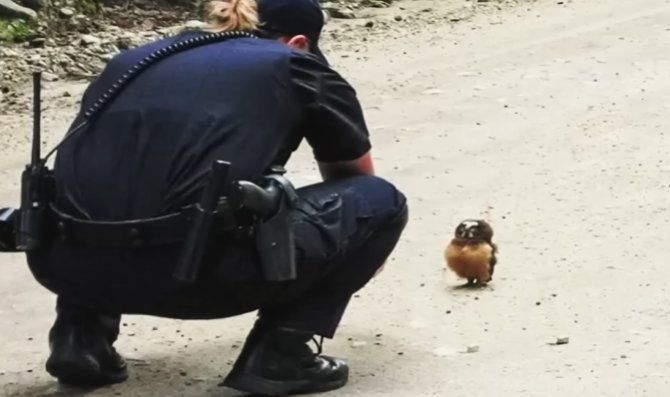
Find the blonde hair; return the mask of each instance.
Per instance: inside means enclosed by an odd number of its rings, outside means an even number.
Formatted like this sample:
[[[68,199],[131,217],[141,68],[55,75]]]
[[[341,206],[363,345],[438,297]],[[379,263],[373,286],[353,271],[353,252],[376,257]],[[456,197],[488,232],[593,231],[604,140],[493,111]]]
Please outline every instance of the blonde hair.
[[[207,16],[208,30],[215,32],[219,32],[235,30],[248,31],[252,31],[256,29],[259,23],[259,19],[256,0],[213,0],[208,3],[206,16]]]

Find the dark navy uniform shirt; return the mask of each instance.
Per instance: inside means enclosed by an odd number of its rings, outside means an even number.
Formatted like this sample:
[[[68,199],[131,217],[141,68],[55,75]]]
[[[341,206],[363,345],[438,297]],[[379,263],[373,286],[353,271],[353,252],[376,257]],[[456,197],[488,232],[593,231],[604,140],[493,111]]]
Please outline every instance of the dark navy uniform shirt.
[[[318,161],[327,162],[353,160],[366,153],[370,148],[365,122],[355,91],[342,77],[311,55],[295,51],[283,44],[270,39],[234,39],[195,48],[171,56],[150,67],[129,84],[88,127],[59,150],[55,166],[57,190],[56,204],[62,210],[74,216],[98,220],[126,220],[157,216],[175,211],[198,200],[205,177],[215,159],[232,162],[231,179],[255,180],[274,164],[283,165],[305,137]],[[87,90],[82,101],[82,109],[88,108],[130,67],[153,51],[194,34],[186,34],[161,40],[123,53],[114,58]]]

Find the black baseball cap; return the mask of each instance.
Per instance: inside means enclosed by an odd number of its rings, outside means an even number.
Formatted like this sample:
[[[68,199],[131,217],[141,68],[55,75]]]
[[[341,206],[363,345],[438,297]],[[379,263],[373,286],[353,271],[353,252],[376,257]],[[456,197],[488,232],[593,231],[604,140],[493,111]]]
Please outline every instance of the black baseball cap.
[[[328,64],[327,60],[319,48],[318,43],[324,24],[324,14],[317,0],[257,0],[259,18],[261,23],[259,27],[261,31],[278,34],[295,35],[304,35],[310,40],[310,52],[315,55],[326,64]]]

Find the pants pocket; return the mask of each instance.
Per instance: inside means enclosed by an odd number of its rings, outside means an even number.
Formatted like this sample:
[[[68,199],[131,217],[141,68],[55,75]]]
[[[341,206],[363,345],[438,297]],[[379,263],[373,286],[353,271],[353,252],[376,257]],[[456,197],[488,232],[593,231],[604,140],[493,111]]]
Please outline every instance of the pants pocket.
[[[317,198],[313,197],[300,199],[296,208],[297,224],[306,223],[312,226],[311,228],[302,227],[303,230],[297,230],[296,236],[304,240],[309,239],[319,239],[322,241],[326,258],[331,257],[339,252],[342,248],[343,239],[344,211],[344,201],[340,193],[333,193],[326,196]]]

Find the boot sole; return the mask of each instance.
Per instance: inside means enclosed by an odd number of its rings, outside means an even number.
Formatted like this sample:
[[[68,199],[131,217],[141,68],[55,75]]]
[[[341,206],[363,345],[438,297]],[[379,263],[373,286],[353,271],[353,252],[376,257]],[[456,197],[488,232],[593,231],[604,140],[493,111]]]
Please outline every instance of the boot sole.
[[[249,393],[270,396],[283,396],[287,395],[325,392],[338,389],[346,385],[348,378],[348,374],[344,379],[323,383],[315,383],[308,381],[275,381],[262,378],[249,374],[245,374],[237,376],[233,375],[228,377],[224,380],[223,385],[230,388]]]
[[[107,371],[86,364],[79,361],[63,359],[61,360],[53,360],[49,359],[46,364],[46,369],[49,374],[58,379],[61,383],[70,385],[91,386],[99,386],[123,382],[129,377],[126,369],[115,371]]]

